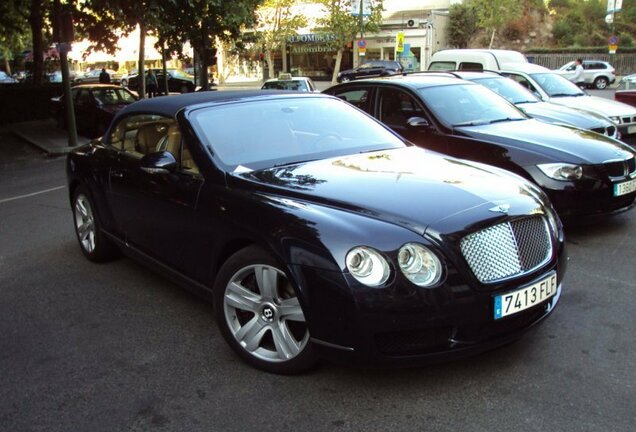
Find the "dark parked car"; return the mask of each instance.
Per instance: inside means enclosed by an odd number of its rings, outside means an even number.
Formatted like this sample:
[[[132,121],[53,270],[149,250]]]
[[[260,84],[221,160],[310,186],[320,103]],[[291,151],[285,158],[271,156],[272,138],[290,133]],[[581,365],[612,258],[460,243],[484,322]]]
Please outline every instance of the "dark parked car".
[[[97,84],[93,85],[85,84],[72,87],[71,92],[73,98],[75,115],[78,132],[90,138],[101,136],[118,111],[136,101],[137,97],[122,87],[108,84]],[[51,98],[53,115],[59,127],[66,128],[66,122],[64,96]]]
[[[488,88],[503,97],[533,118],[541,120],[549,123],[574,126],[592,131],[615,138],[620,138],[617,127],[609,118],[596,113],[580,110],[562,105],[542,101],[534,94],[517,82],[494,72],[476,72],[459,71],[451,73],[460,78],[478,83]]]
[[[403,72],[404,68],[399,62],[387,60],[375,60],[364,63],[355,68],[338,72],[337,79],[338,82],[346,82],[357,79],[392,75]]]
[[[421,146],[454,156],[494,165],[522,176],[540,186],[548,195],[562,218],[572,220],[582,216],[611,214],[632,208],[636,195],[636,163],[633,149],[620,141],[581,129],[549,124],[532,119],[509,102],[480,85],[443,74],[412,75],[360,81],[337,85],[324,91],[346,100],[377,118],[407,139]]]
[[[168,92],[185,93],[194,92],[196,87],[194,80],[194,76],[188,74],[182,71],[175,69],[167,69],[168,79]],[[159,68],[160,69],[152,69],[157,79],[159,95],[160,94],[164,93],[164,78],[163,69]],[[138,75],[134,75],[127,78],[127,85],[130,90],[138,91],[139,81]]]
[[[120,250],[167,274],[183,285],[213,300],[220,332],[240,357],[255,367],[278,373],[298,373],[312,366],[317,357],[389,364],[414,364],[475,353],[513,341],[552,312],[559,298],[566,264],[562,226],[544,194],[531,183],[496,168],[443,156],[410,145],[376,120],[336,98],[318,94],[267,91],[239,92],[206,92],[140,101],[119,112],[104,137],[70,153],[67,163],[68,186],[78,240],[85,257],[96,262],[109,259]]]

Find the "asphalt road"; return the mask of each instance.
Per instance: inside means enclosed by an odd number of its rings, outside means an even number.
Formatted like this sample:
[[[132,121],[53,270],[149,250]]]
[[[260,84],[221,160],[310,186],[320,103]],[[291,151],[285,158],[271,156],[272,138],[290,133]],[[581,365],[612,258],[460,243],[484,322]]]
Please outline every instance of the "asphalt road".
[[[549,320],[518,343],[472,358],[444,365],[401,370],[369,370],[325,364],[304,376],[287,377],[261,373],[241,363],[225,344],[213,322],[212,307],[127,258],[99,266],[84,260],[74,236],[64,177],[64,159],[47,159],[0,129],[0,431],[8,431],[316,431],[614,431],[633,431],[636,402],[636,362],[634,304],[636,285],[636,212],[627,212],[603,223],[567,231],[570,264],[560,305]]]

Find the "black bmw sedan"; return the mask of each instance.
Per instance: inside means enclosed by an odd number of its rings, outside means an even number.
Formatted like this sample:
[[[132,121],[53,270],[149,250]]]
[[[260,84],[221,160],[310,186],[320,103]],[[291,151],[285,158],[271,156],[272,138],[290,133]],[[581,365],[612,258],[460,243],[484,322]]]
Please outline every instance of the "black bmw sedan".
[[[410,145],[378,121],[334,97],[266,91],[198,93],[140,101],[121,111],[103,137],[70,153],[67,162],[68,184],[75,228],[82,252],[91,261],[105,261],[122,252],[141,261],[213,301],[220,331],[234,351],[252,366],[275,373],[295,373],[308,369],[320,358],[388,364],[417,364],[475,353],[513,341],[550,314],[559,300],[566,263],[562,225],[541,190],[522,178],[493,167],[448,157]]]
[[[408,140],[420,146],[450,155],[493,165],[513,172],[535,183],[545,191],[562,219],[569,221],[579,221],[582,217],[612,214],[630,209],[636,198],[636,165],[634,149],[619,141],[592,131],[572,127],[549,124],[529,117],[505,99],[480,85],[441,73],[401,76],[364,80],[337,85],[323,91],[347,101],[380,120]]]

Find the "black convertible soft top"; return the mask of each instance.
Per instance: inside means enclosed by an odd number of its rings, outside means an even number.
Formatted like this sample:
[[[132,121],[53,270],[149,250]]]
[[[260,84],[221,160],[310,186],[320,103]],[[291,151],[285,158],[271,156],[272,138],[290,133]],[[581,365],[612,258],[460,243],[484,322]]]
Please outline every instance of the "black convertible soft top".
[[[235,90],[231,91],[205,91],[169,96],[164,96],[141,100],[134,103],[119,111],[116,117],[117,118],[131,114],[140,114],[149,113],[161,115],[169,117],[175,117],[177,113],[186,107],[202,104],[239,100],[265,98],[274,98],[282,96],[301,96],[302,93],[291,91],[251,90]],[[321,96],[312,92],[312,96]]]

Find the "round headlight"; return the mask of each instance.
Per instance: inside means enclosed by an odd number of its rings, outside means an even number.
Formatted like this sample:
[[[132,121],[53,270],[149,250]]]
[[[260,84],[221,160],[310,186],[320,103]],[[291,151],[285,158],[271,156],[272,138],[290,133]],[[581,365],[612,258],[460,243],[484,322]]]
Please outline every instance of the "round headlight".
[[[376,251],[367,247],[356,247],[349,251],[346,257],[346,266],[350,273],[360,282],[369,286],[378,286],[384,283],[388,279],[390,272],[390,268],[388,262]]]
[[[403,273],[410,281],[419,286],[428,287],[438,283],[442,275],[442,265],[438,257],[431,251],[427,248],[421,245],[413,243],[407,243],[399,250],[398,257],[398,264]]]

